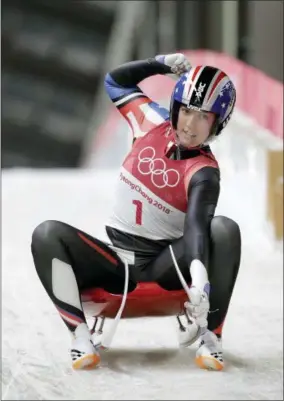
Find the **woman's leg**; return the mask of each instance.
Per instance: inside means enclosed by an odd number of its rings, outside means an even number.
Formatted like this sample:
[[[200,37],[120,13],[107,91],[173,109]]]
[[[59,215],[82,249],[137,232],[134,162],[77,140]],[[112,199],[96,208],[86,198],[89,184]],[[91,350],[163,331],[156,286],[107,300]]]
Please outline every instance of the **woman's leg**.
[[[240,231],[238,225],[232,220],[222,216],[219,216],[212,219],[210,230],[211,240],[211,248],[208,272],[210,287],[209,301],[210,309],[208,316],[208,329],[200,337],[200,343],[196,357],[196,362],[200,367],[221,370],[223,365],[221,342],[222,329],[229,306],[236,280],[240,264],[241,250],[241,240]],[[152,263],[147,266],[147,275],[149,281],[155,281],[164,288],[168,290],[175,290],[182,289],[182,286],[173,263],[169,247],[167,247],[161,253]],[[189,270],[189,265],[184,256],[184,245],[183,238],[172,243],[172,248],[176,259],[180,269],[186,282],[190,287],[192,280]],[[184,324],[179,320],[180,324],[179,331],[179,341],[181,345],[186,346],[190,344],[195,339],[198,334],[198,326]]]
[[[210,233],[211,237],[211,248],[208,273],[211,288],[209,297],[210,305],[210,312],[208,318],[208,326],[209,330],[214,331],[218,334],[221,334],[221,330],[229,305],[239,269],[241,252],[241,240],[239,226],[232,220],[222,216],[212,218]],[[145,269],[149,281],[155,281],[164,288],[168,290],[176,290],[183,289],[175,269],[169,247],[166,247],[156,259],[148,265]],[[182,237],[172,243],[172,248],[179,267],[188,285],[191,286],[191,278],[189,270],[189,266],[184,255],[184,242]]]
[[[71,333],[76,337],[82,337],[90,339],[90,334],[86,323],[86,319],[83,311],[80,294],[82,290],[89,288],[96,287],[102,288],[113,293],[123,293],[125,274],[124,266],[117,254],[101,241],[67,224],[57,221],[51,221],[42,222],[33,232],[31,248],[35,266],[39,277],[47,293],[57,309],[61,317]],[[135,288],[135,282],[129,281],[129,292]]]

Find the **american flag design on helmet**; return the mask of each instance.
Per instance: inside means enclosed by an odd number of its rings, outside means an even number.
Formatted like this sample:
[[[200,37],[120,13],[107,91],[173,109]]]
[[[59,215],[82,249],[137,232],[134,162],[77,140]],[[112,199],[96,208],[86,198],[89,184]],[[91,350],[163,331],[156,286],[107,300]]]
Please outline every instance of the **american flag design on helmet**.
[[[178,110],[181,103],[187,107],[205,111],[212,112],[218,115],[218,121],[219,125],[216,134],[219,134],[224,127],[224,124],[229,121],[231,115],[234,107],[236,96],[235,88],[231,80],[224,72],[217,68],[209,66],[196,66],[182,76],[176,84],[172,96],[171,109],[171,113],[173,125],[175,128]]]

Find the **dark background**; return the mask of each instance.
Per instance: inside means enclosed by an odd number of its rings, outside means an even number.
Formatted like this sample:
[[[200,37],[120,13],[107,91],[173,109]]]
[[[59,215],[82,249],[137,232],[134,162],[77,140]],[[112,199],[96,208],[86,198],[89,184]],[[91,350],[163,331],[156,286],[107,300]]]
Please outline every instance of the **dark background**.
[[[102,90],[102,82],[105,72],[111,67],[134,58],[146,58],[156,54],[175,52],[179,49],[209,49],[226,52],[262,70],[279,81],[283,81],[283,1],[273,1],[128,1],[4,0],[2,6],[2,168],[21,167],[80,167],[88,135],[94,135],[99,112],[105,106],[105,97]]]

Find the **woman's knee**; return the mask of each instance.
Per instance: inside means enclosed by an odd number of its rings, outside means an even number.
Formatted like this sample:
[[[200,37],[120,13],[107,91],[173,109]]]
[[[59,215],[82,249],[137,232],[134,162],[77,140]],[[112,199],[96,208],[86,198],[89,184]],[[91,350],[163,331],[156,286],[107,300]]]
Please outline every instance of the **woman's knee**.
[[[62,223],[58,221],[52,220],[46,220],[38,225],[34,230],[32,236],[32,249],[35,249],[44,246],[48,245],[58,234],[61,231],[62,227]]]
[[[241,246],[241,234],[239,225],[233,219],[223,216],[217,216],[212,219],[211,226],[211,235],[213,240],[223,243],[229,243],[235,246]]]
[[[241,235],[239,225],[233,220],[224,216],[217,216],[212,219],[211,226],[211,241],[210,264],[210,282],[218,289],[220,284],[223,289],[222,292],[226,287],[228,291],[233,287],[239,270],[241,258]],[[222,281],[222,286],[220,283],[220,278]]]

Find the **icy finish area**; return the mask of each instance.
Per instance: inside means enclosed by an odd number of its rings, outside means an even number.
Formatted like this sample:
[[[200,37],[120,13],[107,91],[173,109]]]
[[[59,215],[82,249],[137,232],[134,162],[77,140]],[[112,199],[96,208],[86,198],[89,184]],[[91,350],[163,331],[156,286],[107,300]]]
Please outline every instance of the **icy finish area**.
[[[69,352],[70,336],[45,292],[35,272],[30,251],[31,235],[36,225],[47,219],[59,219],[105,239],[104,222],[110,208],[113,194],[112,183],[115,179],[114,172],[74,171],[12,171],[2,172],[2,400],[108,400],[150,400],[154,399],[201,400],[279,400],[283,398],[283,254],[262,234],[251,235],[254,216],[247,212],[239,198],[244,196],[242,188],[235,187],[225,174],[223,178],[224,189],[221,196],[219,211],[241,219],[244,236],[242,264],[224,330],[224,355],[226,366],[223,372],[210,372],[199,370],[194,363],[194,347],[179,351],[175,331],[176,323],[174,318],[129,320],[120,322],[111,350],[103,354],[101,367],[94,371],[76,372],[71,369]]]

